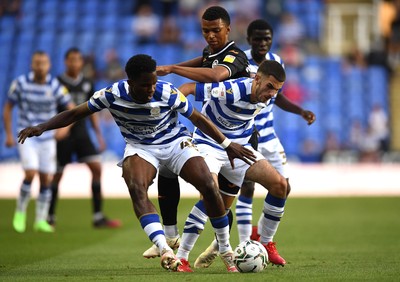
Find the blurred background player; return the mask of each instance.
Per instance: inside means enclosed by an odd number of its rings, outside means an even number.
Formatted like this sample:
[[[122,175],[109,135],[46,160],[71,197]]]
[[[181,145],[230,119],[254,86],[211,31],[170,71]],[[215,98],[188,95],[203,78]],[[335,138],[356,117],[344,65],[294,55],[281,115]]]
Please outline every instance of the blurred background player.
[[[173,65],[157,66],[157,75],[166,75],[172,73],[200,82],[217,82],[232,78],[249,77],[248,69],[248,64],[246,56],[242,50],[236,46],[234,41],[229,41],[230,25],[230,17],[227,11],[223,8],[219,6],[211,6],[204,11],[201,21],[202,34],[208,45],[204,48],[202,56],[197,57],[193,59]],[[180,239],[177,227],[177,208],[180,196],[179,184],[177,176],[160,167],[158,179],[158,200],[168,243],[174,249],[178,248]],[[153,246],[143,253],[144,258],[152,258],[159,255],[156,246]],[[233,217],[229,211],[230,225]]]
[[[91,139],[86,119],[79,120],[66,130],[65,128],[59,130],[64,132],[65,137],[57,142],[57,170],[52,183],[52,198],[48,216],[48,222],[54,226],[56,222],[56,216],[55,214],[58,195],[59,184],[62,177],[65,166],[73,161],[75,155],[77,160],[86,164],[90,170],[92,176],[91,185],[92,196],[93,226],[97,228],[117,228],[121,226],[120,220],[112,220],[105,217],[102,211],[102,207],[103,201],[101,191],[101,165],[100,161],[101,157],[98,151],[103,151],[105,147],[104,141],[100,129],[97,115],[91,115],[89,118],[97,139],[98,149],[96,148]],[[78,105],[88,100],[94,93],[92,81],[84,77],[82,71],[84,62],[82,54],[78,48],[73,47],[66,51],[64,63],[66,68],[64,73],[58,76],[59,81],[67,88],[75,104]]]
[[[66,88],[54,77],[49,74],[51,64],[48,54],[42,51],[37,51],[32,55],[31,67],[32,71],[25,75],[21,75],[12,82],[4,108],[3,116],[6,133],[6,146],[11,147],[16,145],[16,141],[12,130],[12,109],[16,104],[18,107],[18,130],[41,123],[55,115],[58,107],[71,108],[74,106],[68,93]],[[29,140],[24,146],[18,145],[19,153],[25,176],[18,196],[16,209],[13,220],[13,226],[16,231],[20,233],[24,232],[26,228],[26,212],[31,194],[31,184],[36,174],[39,173],[40,190],[36,203],[36,214],[34,226],[34,231],[47,232],[54,232],[54,228],[46,222],[51,196],[51,182],[56,169],[56,143],[54,131],[49,131],[38,138]]]

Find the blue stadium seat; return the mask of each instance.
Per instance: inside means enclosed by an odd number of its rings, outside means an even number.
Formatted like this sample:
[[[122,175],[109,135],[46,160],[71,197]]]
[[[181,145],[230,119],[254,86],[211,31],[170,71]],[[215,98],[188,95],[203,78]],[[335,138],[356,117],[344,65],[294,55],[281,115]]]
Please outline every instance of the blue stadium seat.
[[[96,35],[94,32],[86,31],[87,32],[82,32],[77,34],[77,38],[76,39],[78,43],[79,47],[83,53],[89,53],[94,49],[96,44],[95,39]]]
[[[78,14],[69,12],[67,13],[61,14],[60,17],[57,22],[58,24],[57,28],[62,31],[74,31],[77,23],[77,15]]]
[[[85,16],[93,14],[95,15],[100,10],[100,6],[102,6],[102,3],[96,0],[85,0],[87,1],[82,1],[79,10],[80,8],[80,12]]]
[[[37,18],[35,13],[31,13],[21,16],[21,17],[17,23],[18,24],[18,28],[22,31],[26,31],[29,30],[34,32],[36,30]]]
[[[58,6],[59,2],[63,2],[62,1],[46,0],[41,0],[39,5],[37,7],[40,13],[41,18],[42,17],[45,17],[52,14],[54,15],[57,14],[58,10],[59,10]]]
[[[97,28],[98,30],[98,24],[100,20],[101,22],[101,18],[99,17],[94,13],[88,13],[90,14],[86,14],[79,18],[79,21],[77,21],[77,24],[75,28],[81,32],[89,32],[96,33]]]
[[[60,1],[59,12],[61,13],[65,13],[69,15],[73,14],[74,13],[79,13],[82,1],[74,0],[62,0],[64,1]]]
[[[49,14],[45,14],[39,17],[38,16],[37,26],[40,31],[43,31],[54,30],[56,26],[59,19],[57,18],[57,14],[53,13],[47,13]]]
[[[34,46],[35,49],[39,49],[47,52],[51,55],[52,50],[54,45],[55,45],[55,36],[52,30],[46,30],[39,34],[38,35],[36,38],[36,42]]]
[[[0,17],[0,33],[2,36],[6,33],[14,33],[16,29],[16,25],[17,21],[16,17],[4,15]]]
[[[38,4],[39,0],[30,0],[28,1],[21,1],[21,13],[23,17],[28,17],[26,16],[33,15],[35,18],[38,11]]]
[[[76,35],[74,31],[71,30],[69,31],[60,32],[57,37],[57,44],[58,48],[62,48],[66,49],[70,47],[75,46],[76,40]]]
[[[114,12],[116,11],[111,11],[97,18],[97,26],[98,30],[105,31],[111,31],[118,26],[118,15]]]
[[[367,93],[367,99],[368,109],[371,110],[374,104],[378,104],[382,106],[388,112],[388,99],[389,99],[388,95],[389,91],[388,80],[388,74],[386,68],[375,66],[373,66],[368,68],[365,81]]]

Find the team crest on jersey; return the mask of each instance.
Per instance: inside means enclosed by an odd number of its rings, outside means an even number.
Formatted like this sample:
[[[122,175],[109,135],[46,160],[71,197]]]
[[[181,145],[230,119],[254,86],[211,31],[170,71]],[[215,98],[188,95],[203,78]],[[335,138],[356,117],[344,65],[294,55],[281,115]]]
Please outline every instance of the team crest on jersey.
[[[235,61],[236,57],[232,55],[226,55],[224,59],[223,58],[223,62],[233,63]]]
[[[159,107],[155,107],[157,108],[152,108],[150,111],[151,116],[156,117],[160,116],[160,113],[161,111]]]
[[[219,99],[224,100],[226,99],[226,95],[225,88],[223,87],[216,87],[211,90],[211,93],[212,97]]]

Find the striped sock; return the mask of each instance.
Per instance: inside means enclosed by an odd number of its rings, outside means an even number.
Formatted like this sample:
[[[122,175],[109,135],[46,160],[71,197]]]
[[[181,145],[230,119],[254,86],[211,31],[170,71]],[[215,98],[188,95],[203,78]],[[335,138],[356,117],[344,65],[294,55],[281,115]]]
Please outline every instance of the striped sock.
[[[214,229],[219,246],[219,251],[220,253],[224,253],[228,251],[232,251],[232,249],[229,240],[230,236],[229,231],[229,221],[227,215],[225,215],[225,216],[217,218],[210,218],[210,221]]]
[[[20,212],[26,213],[26,211],[31,195],[31,183],[26,182],[24,181],[21,185],[19,195],[17,199],[17,205],[16,210]]]
[[[190,251],[191,251],[200,234],[204,230],[204,226],[208,218],[206,213],[204,204],[203,200],[199,200],[192,209],[187,219],[186,220],[179,249],[178,248],[177,257],[181,259],[182,258],[188,260]]]
[[[52,190],[48,187],[41,186],[38,198],[36,202],[36,222],[46,220],[47,218],[50,205],[51,197]]]
[[[277,230],[281,219],[284,213],[284,208],[286,199],[278,198],[268,193],[265,199],[264,203],[264,207],[263,211],[264,215],[261,221],[261,236],[260,241],[263,243],[267,243],[272,241],[275,234]]]
[[[244,196],[240,195],[239,196],[236,205],[236,211],[237,225],[239,236],[239,242],[242,242],[246,240],[249,240],[252,232],[252,198],[248,198]]]
[[[166,240],[162,226],[160,222],[159,215],[157,214],[146,214],[142,216],[141,216],[139,220],[143,229],[151,241],[159,248],[160,254],[163,249],[167,249],[171,250],[166,241]]]

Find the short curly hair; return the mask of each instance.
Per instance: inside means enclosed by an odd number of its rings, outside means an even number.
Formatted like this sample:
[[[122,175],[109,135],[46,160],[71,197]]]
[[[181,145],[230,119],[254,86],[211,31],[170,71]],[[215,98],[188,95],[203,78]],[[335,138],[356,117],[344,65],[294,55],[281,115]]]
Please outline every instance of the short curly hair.
[[[273,35],[273,29],[271,25],[266,21],[262,19],[259,19],[252,21],[249,25],[247,29],[247,35],[249,38],[252,34],[254,30],[269,30],[271,31],[271,35]]]
[[[212,6],[208,8],[207,8],[203,14],[202,17],[202,19],[209,21],[220,19],[228,26],[230,25],[230,17],[228,13],[223,7],[219,6]]]
[[[151,73],[156,71],[156,62],[151,56],[144,54],[137,54],[139,55],[132,56],[128,61],[126,64],[125,69],[126,74],[129,79],[133,79],[138,77],[143,73]]]

